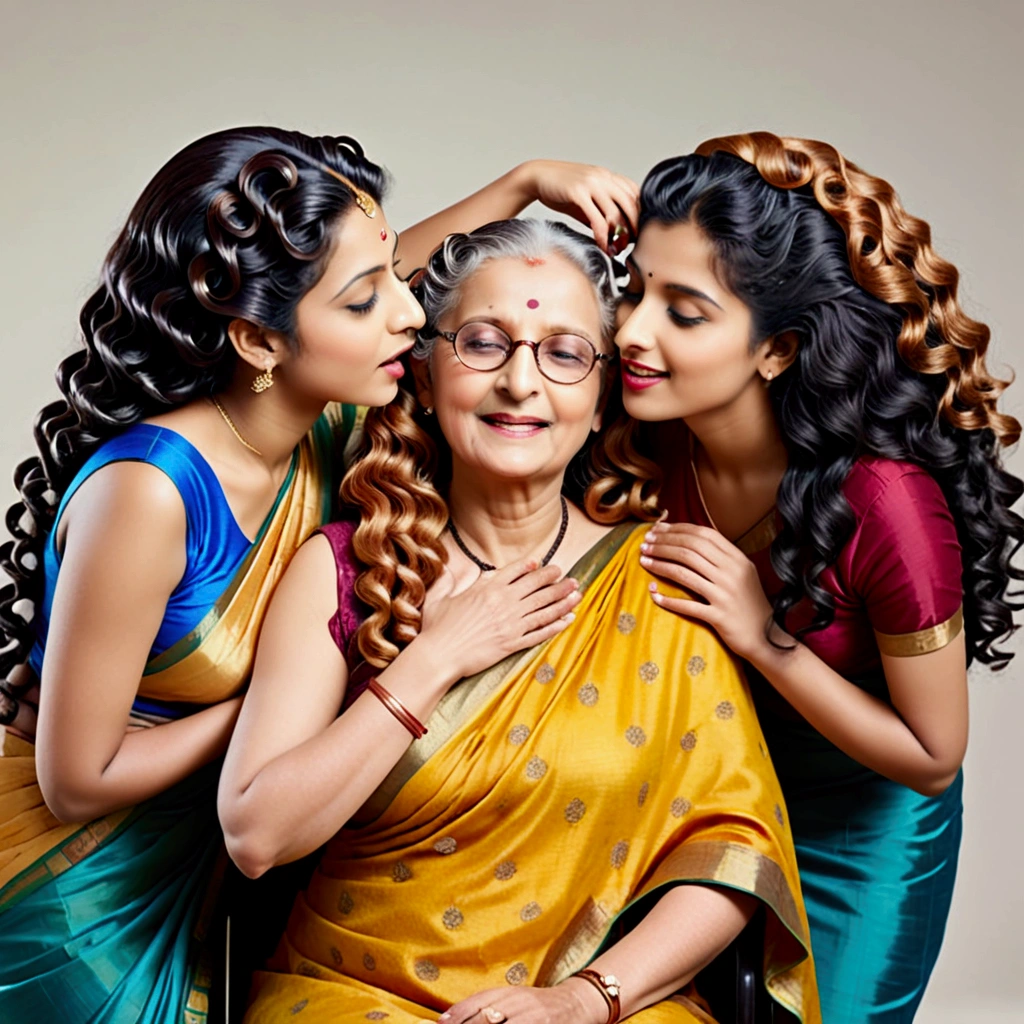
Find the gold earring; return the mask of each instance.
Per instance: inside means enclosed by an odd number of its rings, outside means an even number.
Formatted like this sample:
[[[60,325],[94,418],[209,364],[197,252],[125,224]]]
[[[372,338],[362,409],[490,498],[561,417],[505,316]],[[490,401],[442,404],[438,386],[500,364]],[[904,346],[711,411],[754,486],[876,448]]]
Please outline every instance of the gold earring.
[[[251,384],[251,390],[256,393],[259,394],[267,390],[273,386],[275,382],[273,378],[273,365],[256,376]]]

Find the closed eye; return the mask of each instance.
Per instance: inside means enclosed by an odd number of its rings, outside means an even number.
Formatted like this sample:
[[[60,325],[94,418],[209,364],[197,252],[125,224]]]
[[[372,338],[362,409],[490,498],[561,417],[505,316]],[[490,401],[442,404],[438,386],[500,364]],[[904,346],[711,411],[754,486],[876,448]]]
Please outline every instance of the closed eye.
[[[374,308],[377,303],[379,296],[377,291],[375,290],[369,299],[365,303],[347,305],[346,308],[357,315],[366,315]]]
[[[679,326],[684,327],[691,327],[708,322],[708,318],[703,316],[689,317],[683,316],[669,306],[668,311],[670,319]]]

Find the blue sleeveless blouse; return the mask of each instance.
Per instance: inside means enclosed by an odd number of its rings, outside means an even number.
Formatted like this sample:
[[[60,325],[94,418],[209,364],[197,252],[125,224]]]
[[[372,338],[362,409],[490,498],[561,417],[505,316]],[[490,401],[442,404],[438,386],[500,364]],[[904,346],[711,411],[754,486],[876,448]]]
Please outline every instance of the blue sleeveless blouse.
[[[37,677],[41,671],[52,604],[61,561],[57,546],[57,526],[66,506],[81,485],[97,470],[118,461],[136,461],[153,465],[166,474],[180,494],[186,511],[186,569],[167,602],[165,613],[151,649],[151,657],[166,650],[197,626],[228,586],[252,544],[238,526],[214,471],[195,447],[178,432],[141,422],[102,444],[77,473],[62,498],[53,527],[46,540],[44,552],[44,593],[41,608],[37,609],[37,638],[28,660]]]

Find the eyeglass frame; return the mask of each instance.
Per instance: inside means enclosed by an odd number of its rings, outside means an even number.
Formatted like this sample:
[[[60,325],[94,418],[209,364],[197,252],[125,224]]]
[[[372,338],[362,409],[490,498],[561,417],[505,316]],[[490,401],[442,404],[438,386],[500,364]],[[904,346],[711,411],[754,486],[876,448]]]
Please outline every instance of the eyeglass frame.
[[[600,353],[589,339],[573,332],[560,331],[536,341],[523,339],[513,340],[509,334],[497,325],[483,321],[471,320],[464,324],[456,332],[437,330],[437,336],[442,337],[453,345],[453,351],[460,363],[475,372],[495,372],[505,366],[512,358],[519,346],[525,345],[531,349],[538,372],[552,383],[569,386],[581,383],[589,377],[599,362],[607,361],[610,365],[617,357],[617,353]],[[577,380],[570,382],[556,380],[544,371],[539,362],[539,348],[548,339],[562,336],[570,336],[578,338],[589,346],[593,353],[593,361],[585,374]],[[459,355],[456,343],[459,332],[474,324],[490,327],[499,332],[507,338],[510,346],[504,361],[490,369],[479,369],[468,364]]]

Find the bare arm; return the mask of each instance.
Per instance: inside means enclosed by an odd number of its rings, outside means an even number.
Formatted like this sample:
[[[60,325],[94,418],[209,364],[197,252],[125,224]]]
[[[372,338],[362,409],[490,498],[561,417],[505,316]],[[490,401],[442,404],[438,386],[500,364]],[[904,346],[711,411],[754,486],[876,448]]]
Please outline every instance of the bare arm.
[[[965,755],[968,731],[968,709],[965,643],[962,634],[942,649],[914,657],[881,656],[892,705],[878,699],[842,677],[801,643],[791,650],[778,650],[766,641],[763,628],[772,613],[752,563],[716,531],[684,523],[655,527],[645,567],[696,594],[708,603],[654,594],[657,603],[681,615],[709,623],[733,651],[751,663],[813,727],[860,764],[925,795],[938,795],[953,782]],[[777,630],[775,639],[786,646],[795,642]]]
[[[467,232],[489,222],[515,217],[534,201],[540,201],[552,209],[569,214],[591,228],[598,244],[605,249],[617,225],[635,232],[639,209],[639,190],[632,180],[596,166],[549,160],[532,160],[524,163],[463,200],[403,231],[400,236],[396,265],[400,275],[407,276],[425,264],[430,254],[449,233]]]
[[[733,890],[700,885],[677,885],[665,893],[637,926],[589,966],[603,975],[613,975],[620,983],[621,1015],[623,1019],[671,995],[691,980],[738,936],[757,908],[756,898]],[[599,992],[587,980],[571,977],[552,988],[495,989],[477,993],[452,1007],[439,1018],[445,1024],[474,1024],[487,1019],[478,1012],[484,1007],[491,1007],[516,1024],[540,1024],[549,1020],[572,1024],[603,1024],[608,1018],[608,1007]]]
[[[326,626],[337,607],[336,568],[328,540],[316,535],[299,550],[279,584],[263,627],[253,678],[221,776],[218,805],[229,853],[245,874],[256,877],[275,865],[292,861],[318,848],[343,826],[380,784],[412,742],[411,736],[372,693],[364,693],[339,717],[348,677],[347,667]],[[459,679],[489,666],[509,653],[543,641],[561,630],[578,597],[574,580],[558,580],[558,567],[531,570],[519,565],[481,579],[455,598],[436,593],[422,632],[377,678],[419,721],[425,721],[448,688]]]
[[[126,734],[129,713],[169,597],[185,568],[185,511],[178,492],[163,473],[150,465],[124,462],[102,468],[83,484],[65,511],[67,526],[63,557],[52,608],[43,668],[37,739],[37,762],[40,785],[48,806],[61,821],[86,821],[161,793],[224,751],[240,702],[226,701],[182,720]]]

